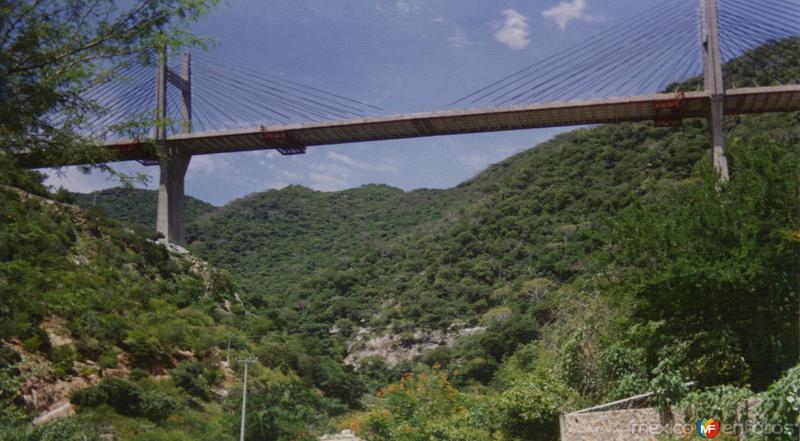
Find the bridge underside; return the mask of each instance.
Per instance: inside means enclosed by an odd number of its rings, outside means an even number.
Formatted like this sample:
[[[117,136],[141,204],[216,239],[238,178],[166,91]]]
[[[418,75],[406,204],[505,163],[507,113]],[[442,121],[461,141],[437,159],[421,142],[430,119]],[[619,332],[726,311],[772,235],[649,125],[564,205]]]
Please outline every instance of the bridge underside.
[[[710,96],[704,92],[691,92],[684,95],[662,94],[644,96],[487,109],[449,111],[316,123],[299,124],[174,135],[166,139],[166,145],[186,155],[197,155],[271,149],[277,149],[286,154],[302,153],[307,146],[327,145],[384,140],[553,127],[644,121],[654,121],[668,125],[679,122],[683,118],[708,118],[710,111]],[[724,114],[731,115],[794,111],[800,110],[800,85],[733,89],[726,92]],[[107,143],[106,147],[118,150],[118,160],[157,160],[148,142],[121,140]],[[66,164],[51,164],[32,156],[20,158],[27,167],[43,167]]]

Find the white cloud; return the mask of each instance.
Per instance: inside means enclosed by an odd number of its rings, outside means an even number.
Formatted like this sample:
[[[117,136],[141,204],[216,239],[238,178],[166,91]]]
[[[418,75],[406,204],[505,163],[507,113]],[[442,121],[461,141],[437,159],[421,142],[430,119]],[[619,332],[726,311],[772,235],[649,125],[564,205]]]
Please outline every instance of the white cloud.
[[[405,15],[422,11],[422,10],[427,8],[426,0],[396,0],[394,4],[396,9],[400,14]]]
[[[354,159],[342,153],[330,151],[327,154],[328,158],[346,165],[351,168],[363,171],[378,172],[386,172],[396,174],[400,171],[395,167],[386,163],[382,163],[374,164]]]
[[[348,178],[352,176],[348,169],[338,166],[312,166],[312,170],[308,177],[311,182],[312,188],[322,191],[333,191],[342,190],[352,186]]]
[[[224,175],[233,168],[226,158],[219,155],[198,155],[192,157],[188,169],[187,176],[191,178],[206,176],[217,176]]]
[[[70,167],[59,171],[55,171],[49,172],[45,184],[54,188],[62,187],[72,192],[87,193],[111,187],[116,185],[116,183],[101,179],[98,179],[98,175],[84,174],[74,167]]]
[[[530,44],[528,18],[513,9],[507,9],[502,12],[505,18],[503,25],[498,25],[494,36],[497,41],[512,49],[517,50],[523,49]]]
[[[466,32],[462,29],[458,27],[455,27],[448,37],[447,41],[451,48],[458,50],[464,49],[474,44],[470,39]]]
[[[79,167],[66,167],[60,170],[44,170],[48,176],[44,183],[56,189],[62,187],[72,192],[87,193],[118,186],[120,185],[120,181],[116,178],[108,174],[95,170],[88,174],[81,171]],[[157,188],[159,167],[142,167],[137,164],[123,163],[119,163],[112,166],[116,170],[134,179],[133,184],[139,187],[145,186],[143,182],[136,180],[139,173],[144,174],[149,181],[146,187],[153,188]]]
[[[547,19],[553,20],[561,30],[565,30],[568,24],[572,21],[578,20],[585,21],[591,21],[596,18],[586,13],[587,5],[586,0],[573,0],[571,1],[561,1],[558,5],[546,10],[542,12],[542,16]]]
[[[310,170],[307,177],[312,188],[323,191],[336,191],[354,187],[359,182],[363,181],[365,176],[370,173],[386,173],[395,174],[399,173],[398,168],[390,163],[384,161],[373,163],[356,159],[346,154],[335,151],[327,151],[324,162],[310,165]]]
[[[481,171],[487,167],[491,163],[491,159],[481,155],[472,155],[459,157],[460,162],[466,166],[467,166],[469,170],[473,172],[477,172]]]

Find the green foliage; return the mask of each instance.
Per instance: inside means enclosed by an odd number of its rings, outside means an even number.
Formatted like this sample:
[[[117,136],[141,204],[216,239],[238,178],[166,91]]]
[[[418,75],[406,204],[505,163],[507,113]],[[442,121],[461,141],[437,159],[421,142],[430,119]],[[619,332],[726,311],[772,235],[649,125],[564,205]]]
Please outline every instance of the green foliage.
[[[116,187],[86,194],[78,193],[71,194],[77,205],[87,209],[97,207],[110,217],[129,223],[138,227],[143,231],[150,232],[155,230],[155,225],[157,202],[158,195],[157,191],[124,187]],[[214,206],[190,196],[185,196],[184,204],[185,210],[185,221],[191,222],[215,210]]]
[[[678,406],[684,413],[688,421],[695,421],[702,418],[707,418],[711,417],[720,419],[722,423],[730,426],[736,422],[737,412],[742,408],[745,401],[753,397],[753,392],[745,388],[740,388],[728,385],[724,385],[701,391],[696,391],[688,393]]]
[[[144,60],[152,56],[152,49],[163,47],[176,48],[199,45],[203,42],[188,32],[188,25],[203,16],[217,2],[213,0],[194,0],[136,1],[121,7],[113,1],[75,2],[20,0],[4,4],[0,17],[0,89],[7,92],[0,97],[0,142],[4,154],[24,152],[35,157],[44,157],[61,163],[88,162],[93,163],[110,159],[110,150],[98,148],[95,140],[81,135],[86,123],[105,109],[80,94],[92,84],[105,81],[135,55]],[[147,126],[135,125],[141,134]],[[57,112],[60,118],[51,118]],[[113,172],[109,166],[103,169]],[[125,128],[134,128],[124,123]]]
[[[179,367],[171,371],[171,375],[175,385],[184,390],[191,395],[204,399],[208,399],[211,394],[210,388],[215,385],[222,378],[218,368],[214,367],[210,367],[201,363],[191,361],[182,363]]]
[[[171,396],[156,390],[143,391],[138,385],[129,381],[115,378],[106,378],[99,385],[76,391],[69,397],[72,403],[83,408],[94,408],[106,404],[122,415],[133,417],[144,417],[154,422],[160,422],[166,419],[179,408],[178,402]]]
[[[495,404],[496,409],[497,421],[500,431],[512,440],[526,440],[530,439],[557,440],[559,435],[558,416],[562,413],[565,397],[569,397],[569,391],[553,379],[544,379],[538,376],[529,375],[512,383],[510,388],[502,392]]]
[[[139,412],[144,417],[154,422],[160,422],[166,419],[179,408],[179,404],[177,400],[171,396],[158,391],[148,391],[143,393],[142,392]]]
[[[663,409],[669,409],[679,403],[685,396],[688,392],[688,386],[673,358],[668,357],[662,360],[653,371],[653,379],[651,380],[650,387],[658,406]]]
[[[246,439],[251,440],[278,441],[312,441],[316,439],[312,434],[313,426],[320,423],[325,405],[323,397],[296,379],[286,377],[260,384],[256,384],[248,392],[248,409],[246,421]],[[238,429],[241,416],[241,390],[237,394],[232,394],[226,402],[230,412],[228,422],[232,432]]]
[[[327,357],[319,359],[314,372],[314,385],[320,389],[326,397],[332,398],[338,400],[346,405],[350,408],[357,408],[361,407],[360,399],[367,391],[365,384],[355,373],[352,367],[343,365]]]
[[[73,365],[77,358],[77,354],[71,345],[63,345],[53,347],[50,358],[53,363],[54,368],[59,369],[67,373],[72,371]]]
[[[697,178],[673,189],[665,189],[623,211],[614,221],[611,228],[609,254],[615,273],[606,291],[620,305],[626,304],[632,323],[663,322],[656,339],[636,342],[652,354],[662,347],[681,344],[684,348],[686,374],[708,385],[740,380],[751,381],[755,388],[762,389],[797,359],[797,316],[798,257],[795,243],[786,232],[800,229],[800,196],[797,191],[800,156],[795,145],[768,135],[747,134],[747,141],[734,136],[727,151],[734,178],[719,192],[713,175],[705,169]]]
[[[757,420],[762,431],[756,438],[757,440],[766,439],[778,441],[791,441],[796,440],[800,431],[800,365],[789,370],[764,393],[760,395],[761,402],[757,408]],[[776,426],[782,428],[781,433],[766,433]]]
[[[96,407],[106,403],[108,398],[106,390],[99,387],[90,387],[77,390],[70,395],[70,402],[78,407],[91,408]]]
[[[108,404],[118,412],[123,415],[136,416],[141,413],[142,396],[142,390],[135,384],[125,380],[114,378],[109,378],[102,381],[97,387],[106,398],[106,404]]]
[[[686,403],[698,412],[720,412],[726,419],[744,391],[730,388],[708,389],[683,399],[685,380],[696,380],[703,386],[751,384],[760,391],[797,362],[799,201],[798,113],[735,118],[727,121],[732,182],[717,183],[706,158],[708,131],[703,121],[688,121],[678,130],[629,123],[567,133],[499,164],[455,189],[406,191],[375,185],[328,194],[295,187],[252,195],[218,209],[198,203],[188,233],[191,249],[227,270],[197,273],[195,262],[174,256],[109,219],[97,208],[84,212],[0,189],[0,329],[0,340],[20,340],[27,351],[40,351],[65,366],[71,355],[52,348],[40,324],[47,316],[67,317],[79,356],[112,368],[117,350],[128,353],[135,367],[129,380],[107,380],[72,397],[82,414],[113,425],[124,439],[221,439],[237,432],[240,392],[231,394],[220,409],[210,389],[220,378],[217,366],[229,334],[234,355],[256,355],[248,416],[248,439],[312,440],[330,416],[369,405],[351,421],[366,440],[506,440],[555,438],[558,414],[569,408],[652,390],[663,407]],[[419,330],[460,330],[478,325],[474,334],[393,367],[374,359],[364,361],[359,374],[341,365],[348,341],[362,327],[391,331],[404,347],[419,343]],[[107,213],[149,226],[156,201],[152,192],[113,190],[96,195]],[[797,420],[793,370],[766,393],[762,412],[769,421]],[[4,418],[15,421],[19,374],[13,366],[0,369],[0,404],[13,409]],[[4,179],[40,190],[36,175],[15,172]],[[372,388],[394,382],[405,371],[416,371],[362,402],[365,380]],[[736,61],[726,68],[745,79],[761,74]],[[765,63],[775,78],[796,68]],[[149,374],[169,372],[172,381],[155,382]],[[189,352],[196,361],[174,366]],[[86,207],[94,195],[75,197]]]
[[[0,441],[98,441],[101,439],[97,430],[93,424],[78,417],[69,417],[56,420],[52,422],[39,426],[0,426]]]
[[[373,410],[357,417],[348,423],[357,430],[360,437],[368,441],[478,440],[491,440],[491,432],[480,406],[480,402],[470,395],[462,393],[454,387],[445,373],[434,370],[431,372],[405,376],[400,383],[391,385],[381,391],[381,395],[386,399],[386,408]]]

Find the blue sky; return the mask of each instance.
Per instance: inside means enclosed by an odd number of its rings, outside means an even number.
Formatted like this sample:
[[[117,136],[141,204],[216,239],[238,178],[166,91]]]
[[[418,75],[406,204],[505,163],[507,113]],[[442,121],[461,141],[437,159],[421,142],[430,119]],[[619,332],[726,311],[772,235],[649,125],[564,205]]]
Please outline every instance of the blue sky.
[[[230,63],[276,74],[379,106],[385,114],[448,109],[451,101],[551,54],[567,48],[600,31],[655,5],[659,0],[531,0],[485,1],[471,0],[229,0],[194,29],[198,33],[216,40],[209,55]],[[187,176],[186,193],[218,205],[253,192],[297,184],[328,192],[373,183],[383,183],[404,189],[453,187],[490,165],[552,137],[558,130],[537,130],[365,143],[309,148],[307,155],[284,157],[272,151],[193,157]],[[52,175],[48,183],[84,192],[116,185],[100,174],[84,175],[70,167],[60,176]],[[156,187],[158,167],[143,167],[135,163],[123,163],[118,168],[129,173],[146,172],[154,177],[149,187]]]

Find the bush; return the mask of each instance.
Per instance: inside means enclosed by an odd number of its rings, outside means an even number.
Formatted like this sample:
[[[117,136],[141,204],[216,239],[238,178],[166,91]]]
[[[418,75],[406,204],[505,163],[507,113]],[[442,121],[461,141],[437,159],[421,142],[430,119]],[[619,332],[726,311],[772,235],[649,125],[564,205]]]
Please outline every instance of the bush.
[[[150,374],[146,371],[142,369],[138,368],[133,368],[135,369],[132,369],[129,375],[129,380],[136,382],[141,381],[139,380],[144,380],[150,377]]]
[[[154,422],[160,422],[166,419],[179,408],[178,402],[171,396],[158,391],[149,391],[142,393],[141,398],[140,411],[141,415]]]
[[[663,409],[668,409],[680,402],[686,396],[688,389],[682,376],[680,370],[676,365],[677,364],[673,358],[668,357],[662,360],[653,371],[654,377],[651,381],[651,388],[658,406]]]
[[[756,421],[762,427],[781,426],[785,429],[782,434],[759,435],[763,437],[755,437],[756,440],[795,441],[798,436],[798,429],[800,429],[800,365],[791,369],[780,379],[771,385],[767,391],[761,395],[762,400],[757,409]]]
[[[691,392],[682,400],[678,407],[683,410],[689,421],[695,421],[701,418],[707,418],[712,417],[719,418],[723,424],[732,424],[736,422],[737,411],[741,404],[754,395],[749,389],[726,385],[708,389],[703,391]]]
[[[31,336],[22,341],[22,345],[25,350],[29,352],[38,352],[49,353],[51,349],[51,343],[49,337],[45,331],[39,328],[35,328]]]
[[[22,359],[20,355],[16,351],[9,347],[5,346],[0,346],[0,369],[7,368],[14,366],[19,363]]]
[[[106,396],[106,403],[115,409],[118,413],[128,416],[138,416],[140,413],[142,398],[142,393],[139,387],[135,384],[125,380],[114,378],[109,378],[102,381],[98,387]]]
[[[210,385],[204,375],[205,370],[199,362],[183,362],[179,367],[171,371],[172,378],[176,386],[182,389],[191,395],[204,399],[208,399]]]
[[[145,417],[154,422],[160,422],[166,419],[179,408],[179,403],[171,396],[159,391],[143,391],[134,383],[120,379],[112,378],[103,380],[99,385],[76,391],[70,397],[70,402],[80,407],[93,408],[105,404],[109,405],[122,415],[133,417]]]
[[[117,367],[117,356],[116,352],[112,351],[106,351],[101,354],[98,358],[97,362],[98,366],[102,369],[113,369]]]
[[[141,366],[148,366],[158,362],[164,357],[164,352],[158,338],[142,331],[132,331],[124,341],[124,345],[132,356],[136,365]]]
[[[547,380],[531,375],[526,378],[513,382],[510,388],[503,392],[496,402],[497,422],[501,431],[511,439],[526,440],[530,439],[545,440],[554,440],[558,438],[559,430],[559,416],[561,412],[561,407],[567,394],[554,380]]]
[[[67,417],[69,418],[58,419],[49,423],[39,426],[33,426],[29,425],[22,427],[13,427],[15,426],[4,427],[0,426],[0,440],[5,441],[99,441],[100,438],[95,427],[90,423],[78,417]]]
[[[53,363],[55,368],[61,369],[65,372],[72,372],[73,364],[77,357],[77,354],[71,345],[61,345],[53,348],[50,358]]]
[[[99,406],[106,403],[108,398],[105,391],[96,386],[95,386],[75,391],[70,395],[70,402],[78,407],[91,408]]]

